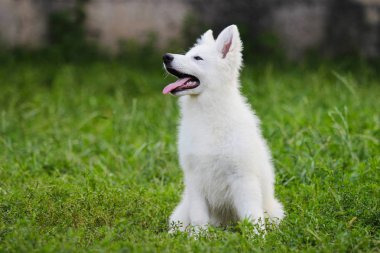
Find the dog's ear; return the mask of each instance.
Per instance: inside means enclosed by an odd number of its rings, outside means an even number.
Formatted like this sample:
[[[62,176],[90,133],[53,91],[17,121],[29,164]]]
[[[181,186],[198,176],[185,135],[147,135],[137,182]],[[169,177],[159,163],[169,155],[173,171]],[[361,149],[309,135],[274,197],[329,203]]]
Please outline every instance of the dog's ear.
[[[213,35],[213,31],[211,30],[206,31],[199,39],[198,39],[196,44],[200,45],[202,44],[211,43],[215,41]]]
[[[231,25],[227,27],[219,34],[219,35],[216,40],[216,44],[218,52],[220,52],[222,58],[226,58],[227,55],[233,54],[240,55],[240,54],[242,50],[242,44],[237,26],[235,25]]]

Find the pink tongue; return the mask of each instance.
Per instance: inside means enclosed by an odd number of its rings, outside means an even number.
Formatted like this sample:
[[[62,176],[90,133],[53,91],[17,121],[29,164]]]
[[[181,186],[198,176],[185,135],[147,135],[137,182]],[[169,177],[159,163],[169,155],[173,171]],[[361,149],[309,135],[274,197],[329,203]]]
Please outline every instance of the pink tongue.
[[[180,79],[175,82],[168,85],[163,89],[163,94],[167,94],[171,92],[173,90],[183,85],[189,80],[192,78],[189,77],[184,78]]]

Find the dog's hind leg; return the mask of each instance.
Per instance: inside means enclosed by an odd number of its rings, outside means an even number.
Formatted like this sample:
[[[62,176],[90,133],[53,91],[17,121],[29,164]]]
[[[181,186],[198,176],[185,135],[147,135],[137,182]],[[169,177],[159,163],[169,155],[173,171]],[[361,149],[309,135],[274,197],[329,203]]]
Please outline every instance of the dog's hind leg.
[[[275,224],[279,224],[279,223],[284,217],[285,216],[282,204],[273,196],[269,199],[266,199],[264,202],[264,208],[266,215],[269,219],[270,222]]]
[[[285,214],[284,213],[283,207],[281,203],[275,198],[274,193],[274,185],[273,181],[266,182],[264,181],[262,185],[263,201],[263,205],[266,217],[269,218],[270,223],[278,224],[283,218]]]

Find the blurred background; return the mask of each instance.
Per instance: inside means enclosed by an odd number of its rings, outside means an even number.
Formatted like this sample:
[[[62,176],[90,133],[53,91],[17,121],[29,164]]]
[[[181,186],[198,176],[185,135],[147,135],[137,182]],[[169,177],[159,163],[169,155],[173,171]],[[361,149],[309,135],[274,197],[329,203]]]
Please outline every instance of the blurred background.
[[[135,45],[152,47],[161,51],[183,48],[191,45],[199,34],[209,28],[214,29],[214,36],[225,26],[234,23],[239,25],[245,44],[247,59],[251,54],[281,57],[293,60],[299,60],[310,54],[327,57],[353,56],[368,59],[377,59],[380,55],[380,0],[238,0],[234,1],[224,0],[96,0],[0,0],[0,39],[3,50],[17,49],[28,50],[37,50],[55,47],[55,51],[63,53],[67,57],[78,57],[77,51],[84,53],[84,48],[97,48],[93,52],[116,55]]]

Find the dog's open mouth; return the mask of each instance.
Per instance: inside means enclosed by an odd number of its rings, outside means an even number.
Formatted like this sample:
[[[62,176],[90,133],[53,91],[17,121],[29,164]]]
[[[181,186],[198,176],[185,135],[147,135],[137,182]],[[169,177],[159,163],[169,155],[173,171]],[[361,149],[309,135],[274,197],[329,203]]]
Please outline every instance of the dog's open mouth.
[[[200,83],[199,79],[194,76],[188,74],[182,73],[172,68],[167,68],[167,71],[178,78],[179,79],[175,82],[168,85],[164,88],[163,93],[164,94],[172,93],[173,94],[186,90],[194,89],[200,85]]]

